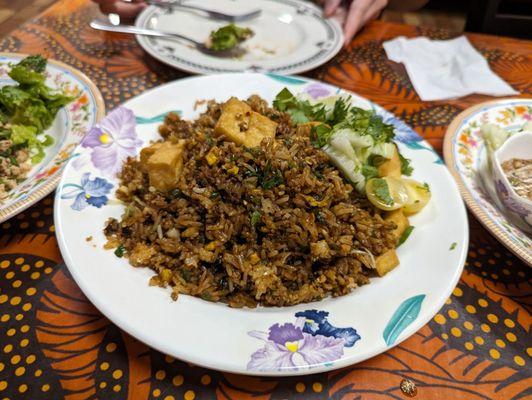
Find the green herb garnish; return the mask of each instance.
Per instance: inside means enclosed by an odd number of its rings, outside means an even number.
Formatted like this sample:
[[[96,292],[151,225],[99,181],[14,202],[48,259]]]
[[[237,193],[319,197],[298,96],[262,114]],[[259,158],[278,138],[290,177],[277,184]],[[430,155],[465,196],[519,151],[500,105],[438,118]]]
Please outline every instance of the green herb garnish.
[[[313,129],[311,140],[316,147],[322,147],[326,144],[334,132],[340,129],[350,129],[363,136],[368,135],[372,137],[376,143],[388,143],[394,138],[393,125],[384,123],[381,116],[377,115],[371,110],[366,110],[356,107],[350,105],[351,101],[350,96],[336,98],[332,110],[328,111],[326,105],[322,103],[312,103],[307,100],[301,99],[295,96],[285,87],[276,97],[273,103],[274,108],[288,113],[294,123],[299,124],[310,122],[320,122],[324,125],[318,125],[319,130]]]
[[[218,51],[228,50],[233,48],[237,46],[242,42],[253,36],[253,31],[248,28],[242,28],[232,23],[210,33],[210,44],[209,48],[213,50]]]
[[[450,247],[449,249],[450,251],[454,250],[457,246],[457,242],[453,242]]]
[[[392,197],[391,196],[387,182],[383,179],[381,178],[377,178],[373,180],[374,193],[377,198],[382,201],[385,205],[389,206],[393,205],[394,201]]]
[[[322,223],[320,224],[325,224],[326,222],[324,215],[323,215],[319,209],[314,209],[313,212],[315,216],[317,222]]]
[[[317,148],[320,148],[324,146],[328,143],[332,130],[330,127],[324,124],[320,124],[312,127],[310,135],[310,140],[313,146]]]
[[[261,218],[261,213],[258,211],[253,211],[250,216],[250,222],[253,227],[258,223],[260,222]]]
[[[276,169],[277,170],[269,170],[265,173],[263,174],[260,185],[265,189],[268,190],[280,185],[285,182],[284,181],[283,176],[280,170]]]
[[[257,185],[267,190],[280,185],[280,184],[284,183],[284,179],[282,173],[279,169],[272,169],[271,164],[268,162],[263,170],[255,166],[245,165],[244,177],[257,177]]]
[[[401,173],[404,175],[409,176],[412,174],[413,170],[413,169],[410,164],[410,160],[404,157],[399,153],[399,156],[401,164]]]
[[[396,247],[398,247],[404,243],[408,238],[414,229],[414,226],[408,226],[403,232],[399,239],[399,240]]]
[[[120,245],[115,249],[114,253],[116,256],[120,258],[123,257],[126,250],[124,246],[122,245]]]
[[[363,165],[361,171],[361,172],[367,180],[371,179],[372,178],[376,178],[379,176],[378,171],[378,170],[375,166],[369,165]]]

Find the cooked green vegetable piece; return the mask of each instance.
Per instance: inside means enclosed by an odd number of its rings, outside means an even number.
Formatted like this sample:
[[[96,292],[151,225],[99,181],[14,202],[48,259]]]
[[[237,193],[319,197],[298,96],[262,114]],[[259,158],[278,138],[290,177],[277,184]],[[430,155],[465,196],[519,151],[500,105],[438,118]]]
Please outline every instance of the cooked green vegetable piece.
[[[414,229],[414,226],[408,226],[404,231],[399,239],[397,246],[398,247],[404,243],[408,238]]]
[[[212,32],[210,36],[210,49],[217,51],[228,50],[233,48],[239,45],[240,43],[253,36],[253,31],[248,28],[242,28],[232,23]]]
[[[30,55],[19,62],[18,66],[26,68],[34,71],[39,73],[43,73],[44,72],[46,68],[47,63],[47,59],[40,55]]]

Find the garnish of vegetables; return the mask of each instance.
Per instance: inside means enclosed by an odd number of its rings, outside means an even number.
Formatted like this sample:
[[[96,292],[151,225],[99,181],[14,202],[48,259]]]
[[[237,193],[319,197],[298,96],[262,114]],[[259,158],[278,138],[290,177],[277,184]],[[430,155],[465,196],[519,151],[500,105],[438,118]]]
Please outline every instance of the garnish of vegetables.
[[[367,110],[351,105],[351,96],[333,96],[317,101],[301,96],[294,96],[286,87],[276,97],[273,103],[275,108],[288,113],[295,124],[308,127],[309,137],[312,144],[326,153],[330,159],[359,192],[365,195],[375,207],[385,211],[402,210],[405,215],[417,213],[427,204],[431,196],[428,185],[403,177],[411,175],[413,170],[408,159],[402,156],[393,140],[394,136],[394,125],[387,124],[372,110]]]
[[[254,33],[251,29],[240,27],[232,23],[223,27],[222,27],[215,31],[211,32],[207,45],[211,50],[218,51],[230,50],[236,47],[244,41],[252,37]]]
[[[0,140],[10,139],[17,148],[30,148],[32,164],[40,162],[45,156],[44,148],[53,144],[54,140],[50,135],[41,135],[52,123],[59,109],[73,100],[74,98],[63,93],[52,89],[45,84],[45,72],[47,60],[39,55],[33,55],[25,58],[15,65],[11,65],[11,70],[8,75],[18,84],[3,86],[0,90]],[[0,152],[0,156],[10,156]]]

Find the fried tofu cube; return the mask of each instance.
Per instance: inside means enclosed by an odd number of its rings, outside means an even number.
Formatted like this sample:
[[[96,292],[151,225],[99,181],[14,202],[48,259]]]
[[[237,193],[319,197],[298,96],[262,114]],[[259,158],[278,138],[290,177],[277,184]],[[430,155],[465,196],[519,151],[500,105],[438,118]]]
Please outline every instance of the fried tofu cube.
[[[377,274],[380,276],[383,276],[395,268],[399,264],[399,260],[395,249],[390,249],[376,258],[375,261]]]
[[[398,242],[405,230],[409,226],[409,222],[407,217],[406,217],[401,209],[387,212],[384,220],[388,222],[394,222],[397,226],[393,232],[395,237]]]
[[[392,177],[401,178],[401,162],[398,150],[396,146],[392,159],[388,159],[378,166],[378,172],[379,176],[384,177]]]
[[[214,129],[214,133],[219,136],[224,136],[229,140],[241,145],[248,147],[258,147],[264,138],[274,138],[277,126],[277,123],[262,115],[253,111],[248,104],[233,97],[225,103],[222,113]]]
[[[175,188],[179,176],[182,170],[183,161],[182,158],[185,141],[181,140],[175,142],[168,141],[156,143],[142,150],[140,158],[142,167],[148,173],[150,185],[161,191],[167,191]]]

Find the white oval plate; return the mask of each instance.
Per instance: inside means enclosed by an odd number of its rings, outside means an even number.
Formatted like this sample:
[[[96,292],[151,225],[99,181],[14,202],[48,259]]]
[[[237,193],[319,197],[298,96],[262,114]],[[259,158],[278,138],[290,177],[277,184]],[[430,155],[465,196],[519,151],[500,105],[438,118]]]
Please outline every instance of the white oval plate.
[[[386,121],[395,125],[400,149],[415,167],[414,178],[430,183],[433,194],[430,204],[410,221],[416,228],[407,242],[397,250],[402,264],[384,277],[372,279],[371,284],[358,288],[348,295],[290,307],[278,308],[234,309],[182,294],[176,302],[171,300],[169,290],[147,286],[151,273],[149,269],[131,267],[127,261],[102,248],[106,240],[102,231],[108,217],[119,218],[125,208],[113,196],[118,182],[114,175],[123,158],[138,153],[140,148],[158,137],[157,128],[166,112],[179,110],[187,118],[195,118],[200,111],[193,108],[198,100],[213,99],[224,102],[231,96],[242,98],[257,94],[270,101],[286,86],[295,93],[304,91],[314,97],[327,96],[341,91],[335,87],[294,77],[251,74],[224,74],[183,79],[161,86],[127,102],[103,120],[95,137],[103,137],[104,144],[94,140],[79,149],[80,159],[71,161],[67,166],[55,198],[55,223],[59,245],[70,272],[87,297],[113,322],[135,337],[162,352],[196,364],[220,370],[257,375],[298,375],[330,370],[358,362],[385,351],[408,337],[423,326],[443,305],[460,277],[468,246],[468,225],[464,206],[454,180],[430,146],[400,120],[359,96],[353,95],[353,102],[364,108],[375,107]],[[288,344],[280,339],[289,337],[298,343]],[[108,162],[112,157],[117,163]]]
[[[296,74],[318,67],[336,55],[343,45],[343,34],[340,26],[335,20],[322,18],[322,9],[309,2],[297,0],[196,0],[201,7],[237,14],[251,10],[262,9],[262,14],[257,18],[237,24],[251,28],[256,35],[241,45],[248,50],[242,58],[222,58],[204,54],[185,42],[142,36],[137,36],[139,43],[150,55],[171,66],[191,73],[202,74],[249,71],[285,74]],[[203,43],[208,39],[210,32],[228,23],[206,18],[193,11],[176,8],[170,10],[157,7],[148,7],[138,17],[136,23],[137,27],[155,29],[182,34]]]
[[[94,84],[81,72],[65,64],[52,60],[48,60],[46,83],[51,87],[61,89],[72,94],[78,94],[77,100],[60,109],[51,127],[45,132],[54,138],[54,144],[45,149],[46,155],[40,163],[33,166],[26,179],[10,192],[8,197],[0,206],[0,222],[7,220],[34,204],[54,190],[58,182],[63,169],[87,130],[105,115],[105,107],[102,96]],[[14,84],[7,74],[10,69],[9,64],[18,62],[27,55],[22,54],[0,53],[0,87],[9,84]]]
[[[487,155],[485,143],[480,132],[480,125],[487,123],[493,123],[508,129],[518,129],[526,122],[532,119],[532,99],[517,98],[490,101],[476,105],[465,110],[454,119],[447,130],[444,141],[444,153],[446,164],[457,181],[462,195],[470,210],[485,227],[505,246],[528,265],[532,265],[532,237],[512,221],[498,199],[494,182],[487,169]]]

